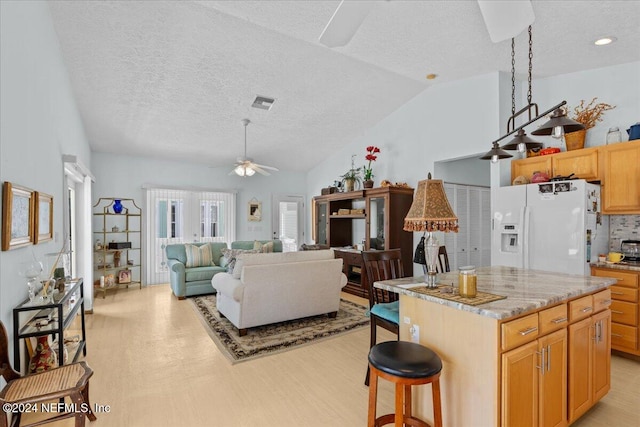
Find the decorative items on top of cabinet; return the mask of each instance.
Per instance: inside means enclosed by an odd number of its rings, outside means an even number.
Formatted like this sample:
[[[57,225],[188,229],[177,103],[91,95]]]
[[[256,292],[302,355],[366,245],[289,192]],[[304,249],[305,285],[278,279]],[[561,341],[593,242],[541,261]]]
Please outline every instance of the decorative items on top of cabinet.
[[[599,168],[598,154],[599,148],[596,147],[579,150],[559,153],[549,155],[526,158],[512,161],[511,166],[511,178],[512,182],[519,176],[524,176],[530,180],[535,172],[545,172],[549,177],[560,176],[568,176],[573,173],[575,177],[589,181],[597,181],[601,179]]]
[[[599,147],[600,151],[602,178],[602,209],[604,214],[640,214],[640,140],[626,142]]]
[[[413,241],[413,234],[403,231],[404,220],[413,200],[413,189],[405,186],[388,186],[357,191],[317,196],[313,198],[313,237],[316,243],[345,249],[336,251],[336,256],[343,258],[343,269],[348,278],[348,283],[344,291],[364,297],[368,297],[368,286],[363,276],[364,270],[360,250],[386,250],[400,248],[402,253],[402,261],[407,274],[412,275]]]
[[[107,291],[116,290],[121,286],[136,284],[141,288],[142,264],[141,248],[142,244],[142,212],[133,199],[123,198],[100,198],[94,206],[93,218],[94,242],[94,277],[97,279],[94,284],[96,294],[101,293],[104,298]]]

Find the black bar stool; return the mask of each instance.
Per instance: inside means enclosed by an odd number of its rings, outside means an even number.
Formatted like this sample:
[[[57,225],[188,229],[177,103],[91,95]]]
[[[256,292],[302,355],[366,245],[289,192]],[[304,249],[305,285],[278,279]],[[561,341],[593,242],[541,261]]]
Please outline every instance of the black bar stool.
[[[434,427],[442,427],[441,398],[440,394],[439,379],[442,368],[442,361],[435,352],[419,344],[403,341],[390,341],[377,344],[371,348],[368,356],[370,369],[368,427],[376,427],[395,422],[395,427],[401,427],[405,424],[413,426],[420,426],[431,427],[427,422],[411,416],[411,385],[432,384],[434,419]],[[395,414],[387,414],[376,418],[378,376],[395,383]]]

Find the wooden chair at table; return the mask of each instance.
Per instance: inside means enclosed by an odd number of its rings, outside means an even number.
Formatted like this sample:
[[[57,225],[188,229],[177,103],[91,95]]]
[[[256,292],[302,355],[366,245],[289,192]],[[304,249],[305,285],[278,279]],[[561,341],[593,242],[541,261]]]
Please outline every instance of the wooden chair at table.
[[[399,340],[399,297],[397,293],[387,291],[382,289],[374,288],[373,282],[387,280],[404,277],[404,272],[402,262],[400,249],[393,249],[384,251],[363,251],[362,255],[369,286],[370,324],[371,329],[370,338],[370,349],[376,344],[377,327],[380,326],[397,335],[396,336]],[[364,385],[369,385],[369,381],[370,367],[368,367]]]
[[[60,414],[48,419],[35,422],[26,426],[38,425],[56,421],[61,419],[75,417],[75,427],[81,427],[85,425],[85,416],[92,421],[96,420],[96,416],[91,410],[89,400],[89,379],[93,374],[91,368],[83,361],[58,367],[50,370],[22,377],[10,365],[8,346],[8,336],[4,325],[0,321],[0,374],[8,384],[0,391],[0,404],[14,404],[18,407],[25,404],[32,405],[46,403],[54,403],[59,399],[68,397],[78,410],[74,412]],[[0,427],[8,427],[8,410],[0,414]],[[20,426],[20,412],[13,412],[11,426]]]
[[[437,269],[438,273],[450,272],[450,267],[447,253],[446,248],[445,246],[440,246],[439,248]]]

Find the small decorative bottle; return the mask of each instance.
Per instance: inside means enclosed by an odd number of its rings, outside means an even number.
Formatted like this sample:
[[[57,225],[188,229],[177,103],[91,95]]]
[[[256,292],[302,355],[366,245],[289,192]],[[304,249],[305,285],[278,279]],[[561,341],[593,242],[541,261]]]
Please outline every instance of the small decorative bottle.
[[[113,209],[116,214],[120,214],[122,212],[123,208],[123,206],[120,199],[116,199],[114,200]]]
[[[609,144],[621,142],[621,133],[618,127],[611,127],[608,132],[606,136],[606,144]]]

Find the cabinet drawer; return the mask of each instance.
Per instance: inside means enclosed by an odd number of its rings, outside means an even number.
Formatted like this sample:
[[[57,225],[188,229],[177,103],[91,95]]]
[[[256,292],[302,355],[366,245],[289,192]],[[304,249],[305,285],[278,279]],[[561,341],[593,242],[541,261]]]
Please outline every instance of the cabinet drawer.
[[[612,348],[615,348],[621,350],[629,349],[633,350],[637,350],[638,342],[638,328],[636,327],[628,326],[615,323],[611,323],[611,340]]]
[[[598,312],[605,309],[609,308],[612,301],[610,288],[597,293],[593,295],[593,304],[594,312]]]
[[[613,300],[623,301],[630,302],[638,302],[638,289],[631,288],[618,286],[611,286],[611,295]]]
[[[593,304],[593,299],[591,295],[589,295],[569,302],[569,318],[570,322],[574,322],[580,320],[589,316],[594,313]]]
[[[638,288],[638,274],[619,271],[611,269],[604,270],[600,269],[596,269],[592,275],[602,277],[611,277],[617,279],[616,286],[622,286]]]
[[[632,326],[638,326],[637,313],[638,315],[638,305],[633,303],[617,301],[613,301],[611,305],[612,321],[613,322],[625,324]]]
[[[538,314],[536,313],[519,319],[504,323],[501,328],[502,334],[502,349],[507,350],[521,345],[537,338],[539,334],[538,321]]]
[[[335,251],[335,256],[344,259],[345,264],[358,265],[362,265],[363,263],[362,256],[360,253],[352,252],[339,251]]]
[[[564,327],[568,324],[567,305],[563,304],[558,306],[543,310],[538,313],[539,317],[539,334],[542,335]]]

